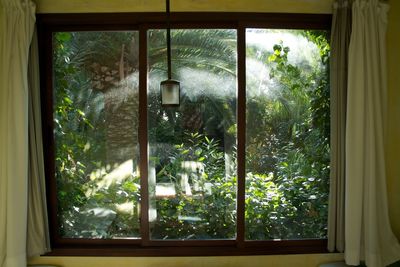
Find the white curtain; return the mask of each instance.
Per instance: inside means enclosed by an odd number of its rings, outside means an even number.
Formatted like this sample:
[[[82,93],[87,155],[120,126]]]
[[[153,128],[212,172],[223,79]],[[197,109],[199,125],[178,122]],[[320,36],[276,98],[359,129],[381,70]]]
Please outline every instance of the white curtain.
[[[361,259],[368,267],[385,266],[400,259],[400,246],[391,229],[388,213],[384,145],[387,86],[386,77],[386,33],[388,5],[375,0],[355,0],[352,9],[352,31],[349,50],[348,91],[346,127],[346,159],[345,250],[345,260],[348,265],[358,265]]]
[[[37,34],[35,30],[30,49],[28,72],[29,98],[29,123],[29,145],[28,194],[27,247],[27,256],[30,257],[39,255],[50,251],[50,242],[48,221],[46,205],[45,175],[43,153],[42,130],[40,102],[39,60]]]
[[[27,79],[29,50],[35,21],[35,5],[29,0],[0,0],[0,121],[0,267],[19,267],[26,266],[27,207],[28,169],[28,83]]]
[[[345,183],[345,147],[346,125],[346,112],[348,73],[348,52],[351,29],[351,6],[347,0],[339,0],[334,3],[331,37],[330,79],[331,93],[330,92],[331,110],[331,141],[330,145],[331,149],[330,188],[328,219],[328,250],[332,252],[337,251],[344,252],[344,231],[345,227],[344,223]]]

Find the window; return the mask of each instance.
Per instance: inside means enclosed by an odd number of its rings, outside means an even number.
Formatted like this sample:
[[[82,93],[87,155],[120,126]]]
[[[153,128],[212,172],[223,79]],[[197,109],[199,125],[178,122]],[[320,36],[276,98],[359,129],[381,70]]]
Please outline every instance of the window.
[[[328,181],[329,173],[329,119],[329,91],[327,69],[328,44],[325,32],[289,30],[246,29],[246,137],[246,239],[253,240],[322,238],[326,237],[327,208],[329,189]]]
[[[139,176],[137,170],[139,156],[138,139],[138,32],[58,32],[53,35],[53,57],[54,83],[53,88],[54,100],[53,104],[55,151],[55,175],[57,182],[57,195],[59,226],[60,235],[67,238],[110,238],[139,237],[139,205],[140,193]]]
[[[165,30],[150,30],[148,32],[148,141],[149,145],[148,178],[150,200],[149,207],[150,239],[161,240],[236,239],[236,158],[235,154],[236,142],[236,126],[237,88],[236,83],[237,55],[237,30],[227,29],[186,29],[172,30],[173,68],[174,76],[180,79],[182,86],[181,103],[179,108],[163,108],[160,103],[159,82],[166,79]]]
[[[97,14],[83,18],[78,15],[54,18],[51,14],[39,16],[40,35],[43,48],[41,56],[43,88],[44,131],[46,150],[46,174],[48,182],[50,221],[53,246],[57,255],[95,255],[102,252],[111,255],[170,255],[251,254],[324,252],[326,239],[329,166],[329,90],[328,76],[329,42],[328,37],[329,16],[243,15],[245,14],[221,14],[220,21],[208,21],[195,14],[177,15],[172,35],[172,73],[181,83],[181,103],[179,107],[162,107],[160,101],[159,83],[166,78],[166,31],[158,24],[163,18],[155,15],[136,14],[136,21],[124,13],[117,19],[111,15],[105,15],[104,22],[97,22]],[[78,252],[73,246],[87,249]]]

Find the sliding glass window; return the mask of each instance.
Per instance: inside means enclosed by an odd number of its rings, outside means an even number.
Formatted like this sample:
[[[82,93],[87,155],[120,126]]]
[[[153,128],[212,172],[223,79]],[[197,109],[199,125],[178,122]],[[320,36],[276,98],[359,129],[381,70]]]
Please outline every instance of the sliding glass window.
[[[181,82],[181,98],[179,107],[162,107],[160,101],[160,81],[167,79],[166,69],[165,30],[148,30],[148,134],[149,146],[148,177],[150,197],[149,216],[151,239],[184,239],[236,239],[236,131],[237,83],[236,79],[237,59],[237,43],[236,30],[223,29],[197,30],[182,29],[171,31],[173,77]]]
[[[46,169],[52,243],[57,248],[70,249],[74,246],[93,249],[84,255],[96,255],[102,251],[107,255],[120,255],[116,248],[128,255],[165,255],[180,253],[184,255],[292,253],[325,251],[329,186],[330,139],[329,60],[329,32],[323,29],[281,29],[239,24],[206,27],[197,22],[171,29],[172,78],[180,81],[180,104],[176,106],[161,106],[160,82],[167,79],[167,49],[166,30],[156,24],[143,24],[130,28],[129,24],[118,27],[91,25],[81,31],[74,26],[57,25],[42,32],[42,75],[45,79],[43,94]]]

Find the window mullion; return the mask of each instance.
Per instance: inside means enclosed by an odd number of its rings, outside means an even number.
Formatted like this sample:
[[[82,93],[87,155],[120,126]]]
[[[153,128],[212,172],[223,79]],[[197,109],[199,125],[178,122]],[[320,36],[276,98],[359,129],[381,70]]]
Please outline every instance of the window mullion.
[[[140,182],[141,186],[140,190],[141,198],[141,203],[140,228],[142,243],[144,245],[148,245],[149,241],[149,219],[148,215],[149,205],[148,178],[148,139],[147,128],[148,130],[147,121],[147,28],[141,27],[139,31],[139,130],[140,164]]]
[[[237,39],[238,59],[237,79],[238,87],[238,93],[237,124],[238,122],[237,129],[237,179],[237,236],[238,246],[242,247],[244,243],[245,215],[245,148],[246,138],[245,134],[246,126],[246,76],[246,55],[245,27],[239,23]]]

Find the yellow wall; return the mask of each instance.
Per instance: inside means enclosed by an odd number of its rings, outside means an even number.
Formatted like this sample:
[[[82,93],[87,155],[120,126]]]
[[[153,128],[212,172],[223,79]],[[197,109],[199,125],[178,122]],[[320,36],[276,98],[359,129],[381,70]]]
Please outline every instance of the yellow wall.
[[[157,266],[168,267],[232,267],[240,266],[243,267],[247,266],[256,267],[284,267],[288,266],[305,267],[316,267],[321,263],[343,260],[343,255],[339,254],[316,254],[314,255],[296,255],[274,256],[247,256],[225,257],[157,257],[150,258],[136,257],[127,258],[121,257],[118,258],[108,257],[97,258],[93,257],[45,257],[32,260],[29,264],[55,264],[67,267],[126,267],[153,267]]]
[[[332,0],[239,0],[171,0],[171,11],[234,11],[251,12],[286,12],[309,13],[330,13]],[[34,0],[37,4],[37,12],[42,13],[73,12],[138,12],[165,11],[165,0],[38,0]]]
[[[94,266],[98,267],[113,266],[139,266],[143,267],[158,266],[194,266],[205,266],[209,267],[218,266],[250,266],[254,267],[263,266],[295,266],[300,267],[317,266],[321,263],[343,259],[343,254],[312,254],[308,255],[246,256],[240,257],[163,257],[150,258],[136,257],[128,258],[120,257],[116,258],[108,257],[104,258],[88,257],[44,257],[32,259],[31,264],[47,263],[56,264],[67,267],[83,267]],[[392,226],[398,238],[400,239],[400,75],[399,71],[400,53],[398,48],[400,43],[400,0],[390,0],[391,8],[389,13],[388,46],[389,95],[388,142],[387,157],[389,204],[389,208]],[[217,0],[171,0],[171,11],[227,11],[272,12],[325,13],[330,13],[333,0]],[[89,12],[139,12],[164,11],[164,0],[36,0],[38,13]]]

